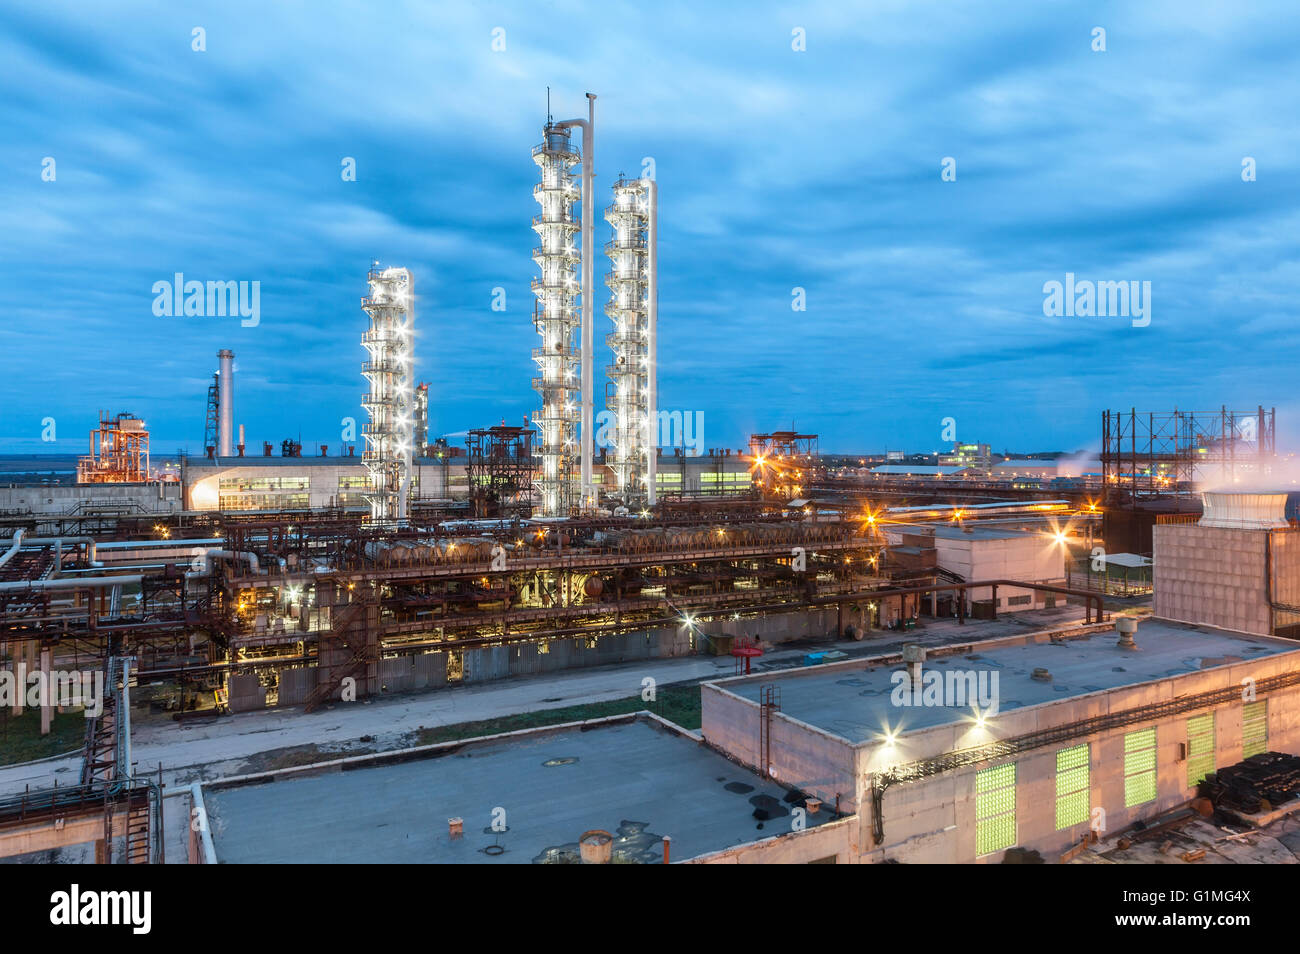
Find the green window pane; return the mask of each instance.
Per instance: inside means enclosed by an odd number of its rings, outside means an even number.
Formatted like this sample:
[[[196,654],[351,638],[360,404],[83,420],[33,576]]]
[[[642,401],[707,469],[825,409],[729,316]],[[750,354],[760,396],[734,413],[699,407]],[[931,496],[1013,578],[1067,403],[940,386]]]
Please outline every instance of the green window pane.
[[[976,772],[977,854],[982,855],[1010,847],[1015,844],[1016,828],[1015,813],[1016,789],[1016,767],[1014,762]]]
[[[1194,787],[1215,769],[1214,757],[1215,751],[1214,713],[1208,713],[1187,719],[1187,743],[1188,787]]]
[[[1088,821],[1090,807],[1089,788],[1089,771],[1090,751],[1087,743],[1059,751],[1057,757],[1056,814],[1058,830]]]
[[[1243,759],[1268,751],[1267,712],[1267,701],[1258,701],[1244,705],[1242,720],[1242,737]]]
[[[1125,806],[1131,807],[1155,800],[1157,796],[1156,755],[1156,732],[1155,727],[1126,734],[1125,739]]]

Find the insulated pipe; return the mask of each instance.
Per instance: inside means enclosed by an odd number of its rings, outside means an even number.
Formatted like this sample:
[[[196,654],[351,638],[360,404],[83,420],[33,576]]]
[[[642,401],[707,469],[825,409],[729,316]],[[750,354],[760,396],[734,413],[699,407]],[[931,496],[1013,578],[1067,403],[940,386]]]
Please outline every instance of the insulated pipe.
[[[582,427],[581,460],[582,508],[584,512],[593,509],[596,503],[593,481],[594,425],[594,382],[593,378],[594,336],[594,189],[594,110],[595,94],[586,93],[589,103],[589,117],[583,128],[583,190],[582,205],[583,227],[582,310],[581,336],[582,340],[581,372]]]
[[[22,546],[24,536],[26,531],[23,529],[17,529],[14,534],[12,546],[7,552],[0,556],[0,566],[7,564],[16,554]]]
[[[62,577],[58,578],[7,582],[0,583],[0,591],[9,591],[33,589],[38,590],[59,590],[85,588],[101,588],[124,585],[132,585],[142,583],[143,574],[101,577]]]
[[[201,568],[190,571],[186,574],[187,578],[196,578],[210,575],[212,571],[211,558],[239,559],[247,561],[253,574],[260,574],[260,565],[256,554],[251,552],[240,552],[222,549],[210,549],[194,553],[195,558],[202,557]]]
[[[644,181],[647,190],[648,202],[648,265],[649,269],[647,315],[647,392],[646,405],[647,491],[647,505],[654,508],[657,500],[657,470],[659,435],[657,411],[657,315],[658,297],[657,238],[657,181],[647,177]]]
[[[78,545],[85,545],[87,549],[87,561],[93,565],[97,556],[96,542],[93,537],[84,536],[68,537],[33,537],[26,540],[26,545],[52,545],[56,546],[59,559],[57,564],[61,570],[61,560],[63,544]]]
[[[233,352],[227,349],[221,349],[217,355],[219,360],[218,431],[218,457],[233,457]]]
[[[576,119],[554,124],[559,127],[580,126],[583,132],[582,163],[582,210],[581,345],[580,350],[581,406],[580,432],[581,502],[583,511],[590,510],[596,503],[593,481],[594,423],[594,383],[593,376],[594,330],[593,246],[594,240],[594,110],[595,94],[586,93],[589,103],[588,119]]]
[[[405,413],[406,423],[402,425],[402,451],[403,465],[394,519],[401,525],[407,522],[409,511],[409,497],[414,457],[414,419],[415,411],[413,382],[415,377],[414,348],[414,325],[415,321],[413,276],[409,269],[403,268],[407,280],[406,325],[408,330],[406,346],[406,379],[401,386],[402,408]],[[258,572],[255,556],[251,571]]]

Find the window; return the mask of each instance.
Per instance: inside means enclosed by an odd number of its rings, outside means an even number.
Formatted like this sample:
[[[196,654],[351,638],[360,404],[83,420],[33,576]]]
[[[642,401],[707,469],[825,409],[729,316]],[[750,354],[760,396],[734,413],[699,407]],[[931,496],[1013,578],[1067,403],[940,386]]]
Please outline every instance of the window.
[[[1056,828],[1060,830],[1088,821],[1090,806],[1089,788],[1090,748],[1087,743],[1062,750],[1057,753],[1056,806]]]
[[[1017,596],[1008,597],[1007,602],[1007,606],[1018,606],[1029,605],[1032,600],[1032,595],[1021,595]]]
[[[1187,745],[1188,787],[1195,787],[1210,773],[1215,769],[1214,757],[1215,751],[1214,712],[1187,719]]]
[[[976,775],[977,855],[984,855],[1014,846],[1016,838],[1015,800],[1016,768],[1015,762],[978,771]]]
[[[1267,700],[1263,700],[1245,704],[1243,708],[1242,725],[1242,739],[1243,759],[1268,751],[1267,710]]]
[[[1124,739],[1125,749],[1124,763],[1125,785],[1125,806],[1131,807],[1155,800],[1157,796],[1156,751],[1156,728],[1147,729],[1126,734]]]

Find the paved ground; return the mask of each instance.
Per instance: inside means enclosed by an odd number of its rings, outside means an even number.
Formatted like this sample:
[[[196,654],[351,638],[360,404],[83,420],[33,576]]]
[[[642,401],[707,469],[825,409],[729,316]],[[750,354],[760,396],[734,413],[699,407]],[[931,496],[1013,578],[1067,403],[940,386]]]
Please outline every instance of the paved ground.
[[[401,747],[410,743],[411,733],[424,728],[639,695],[644,677],[652,677],[661,685],[735,674],[733,659],[693,656],[647,661],[407,694],[329,707],[308,715],[298,708],[245,713],[202,723],[177,723],[167,717],[134,718],[133,757],[139,772],[155,772],[162,765],[164,782],[170,787],[256,770],[249,760],[263,753],[294,746],[317,744],[324,758]],[[798,666],[809,649],[838,649],[854,656],[897,651],[905,640],[931,646],[1066,626],[1083,620],[1079,607],[1065,607],[1004,616],[995,622],[928,621],[924,627],[904,633],[881,632],[859,642],[827,642],[780,649],[760,658],[757,672]],[[80,753],[66,758],[0,767],[0,796],[75,781],[80,765]]]

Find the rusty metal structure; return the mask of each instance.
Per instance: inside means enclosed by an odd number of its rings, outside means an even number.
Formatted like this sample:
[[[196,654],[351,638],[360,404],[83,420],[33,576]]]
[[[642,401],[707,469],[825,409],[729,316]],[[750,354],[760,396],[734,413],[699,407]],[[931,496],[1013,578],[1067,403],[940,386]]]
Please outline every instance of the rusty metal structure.
[[[467,437],[466,475],[469,488],[470,512],[473,517],[496,517],[508,514],[527,516],[531,507],[532,476],[534,467],[532,441],[535,431],[530,428],[503,425],[469,431]]]
[[[1258,407],[1253,411],[1241,412],[1222,407],[1217,412],[1169,411],[1161,412],[1103,411],[1101,460],[1107,503],[1134,505],[1143,498],[1191,496],[1198,481],[1230,484],[1246,475],[1264,475],[1275,456],[1275,410]]]
[[[778,431],[766,434],[752,434],[749,439],[750,464],[754,483],[764,498],[788,500],[802,495],[806,489],[824,479],[824,469],[821,465],[817,434],[803,434],[793,431]]]
[[[120,413],[112,418],[107,411],[101,411],[99,426],[90,432],[88,455],[78,459],[77,483],[137,483],[149,480],[149,434],[144,421],[129,413]]]

